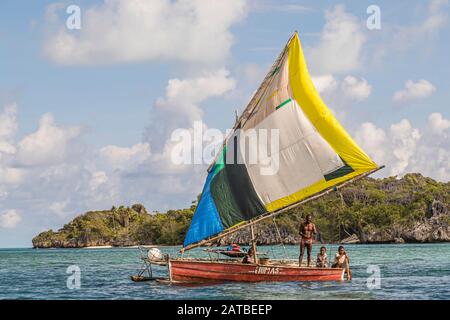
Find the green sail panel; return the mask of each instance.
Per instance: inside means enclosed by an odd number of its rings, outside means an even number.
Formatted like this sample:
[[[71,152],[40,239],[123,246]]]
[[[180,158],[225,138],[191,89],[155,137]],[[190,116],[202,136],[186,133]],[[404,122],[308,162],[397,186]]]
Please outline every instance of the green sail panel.
[[[238,205],[233,194],[230,184],[227,177],[226,170],[222,170],[222,171],[218,173],[211,183],[211,190],[212,196],[217,207],[222,223],[226,229],[242,220],[242,216]]]
[[[239,223],[250,219],[266,212],[266,210],[256,193],[244,164],[226,164],[223,170],[214,177],[211,183],[211,193],[222,221],[223,227],[228,228]]]

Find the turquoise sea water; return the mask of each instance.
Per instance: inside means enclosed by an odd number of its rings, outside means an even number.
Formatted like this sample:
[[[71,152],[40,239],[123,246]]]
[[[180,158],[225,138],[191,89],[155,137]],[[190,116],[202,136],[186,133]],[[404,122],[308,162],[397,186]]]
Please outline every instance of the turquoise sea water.
[[[206,286],[191,286],[165,285],[154,282],[133,283],[130,279],[130,275],[135,274],[140,265],[138,257],[139,249],[127,248],[97,249],[0,249],[0,299],[450,299],[450,244],[406,244],[402,245],[346,245],[351,261],[354,279],[350,282],[272,283],[228,283]],[[80,289],[67,289],[67,268],[71,265],[78,265],[81,271]],[[367,269],[370,265],[379,267],[381,278],[380,289],[368,289],[366,280],[371,274],[367,273]],[[280,258],[284,256],[282,246],[259,247],[259,251],[266,252],[271,256]],[[295,258],[298,254],[298,246],[286,246],[288,257]],[[161,247],[162,252],[176,255],[179,247]],[[158,267],[154,275],[164,276],[166,271],[165,267]],[[330,257],[337,249],[337,245],[327,245]],[[191,256],[203,254],[201,249],[192,250]],[[313,254],[316,254],[320,246],[315,246]]]

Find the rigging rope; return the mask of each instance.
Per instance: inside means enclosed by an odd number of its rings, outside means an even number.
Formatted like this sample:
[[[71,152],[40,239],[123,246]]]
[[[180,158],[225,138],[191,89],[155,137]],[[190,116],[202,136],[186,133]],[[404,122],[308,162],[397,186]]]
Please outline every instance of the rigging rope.
[[[285,245],[284,246],[284,242],[281,236],[281,234],[279,230],[275,220],[275,215],[273,218],[273,222],[278,236],[281,242],[281,244],[283,248],[284,255],[286,260],[288,259],[288,257]]]

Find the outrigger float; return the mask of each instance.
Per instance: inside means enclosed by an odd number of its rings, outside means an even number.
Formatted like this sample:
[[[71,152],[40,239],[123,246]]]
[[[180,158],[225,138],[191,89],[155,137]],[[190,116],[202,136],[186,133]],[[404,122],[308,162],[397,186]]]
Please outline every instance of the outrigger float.
[[[259,259],[256,249],[255,225],[270,218],[274,220],[277,215],[342,188],[381,169],[356,143],[341,125],[321,99],[311,80],[298,36],[296,31],[281,52],[247,106],[236,122],[230,135],[224,140],[220,151],[208,169],[208,173],[201,196],[181,250],[181,257],[173,258],[163,254],[156,248],[150,249],[147,256],[142,257],[145,266],[133,281],[156,279],[151,276],[152,264],[168,266],[168,278],[160,281],[170,283],[208,283],[228,281],[256,282],[261,281],[337,281],[344,279],[344,268],[323,268],[299,266],[297,260],[281,260]],[[214,258],[202,259],[184,257],[185,252],[197,247],[210,245],[239,231],[250,227],[252,252],[251,263],[243,263],[241,255],[227,259]],[[271,133],[268,138],[270,147],[263,148],[266,153],[265,161],[253,164],[245,153],[249,149],[261,147],[259,142],[246,146],[246,142],[254,131],[259,133],[261,129],[278,131],[278,148],[274,151]],[[222,250],[216,249],[217,253],[231,256]],[[142,276],[147,271],[150,277]]]

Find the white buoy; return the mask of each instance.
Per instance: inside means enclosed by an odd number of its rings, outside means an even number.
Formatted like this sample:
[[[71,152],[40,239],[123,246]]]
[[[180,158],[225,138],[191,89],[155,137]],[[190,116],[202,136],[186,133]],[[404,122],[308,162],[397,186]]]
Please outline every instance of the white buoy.
[[[150,248],[148,251],[147,255],[149,260],[163,260],[163,255],[161,251],[157,248]]]

